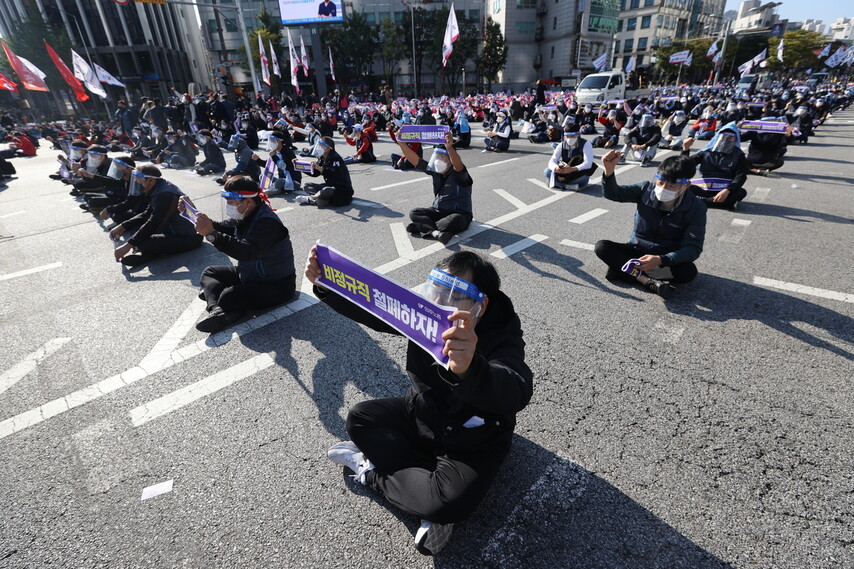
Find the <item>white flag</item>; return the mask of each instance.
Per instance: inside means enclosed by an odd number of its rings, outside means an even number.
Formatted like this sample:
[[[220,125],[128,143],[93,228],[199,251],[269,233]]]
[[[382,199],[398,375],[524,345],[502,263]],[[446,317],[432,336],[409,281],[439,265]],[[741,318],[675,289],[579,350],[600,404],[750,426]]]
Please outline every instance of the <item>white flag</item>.
[[[680,64],[685,62],[688,58],[691,53],[691,50],[686,50],[674,53],[670,56],[669,61],[670,64]]]
[[[120,81],[113,76],[102,67],[95,63],[93,63],[98,80],[102,83],[106,83],[107,84],[124,88],[125,84]]]
[[[334,67],[331,49],[331,45],[329,48],[329,58],[331,77],[333,81],[333,82],[337,82],[335,75]]]
[[[291,83],[298,95],[300,91],[298,80],[299,58],[293,43],[289,28],[287,29],[291,74]]]
[[[718,49],[718,41],[720,40],[715,40],[707,52],[706,57],[711,57],[715,55],[717,53]]]
[[[754,57],[752,61],[752,65],[755,66],[767,59],[767,48],[765,48],[758,54]]]
[[[750,60],[739,66],[738,70],[741,72],[740,77],[744,77],[750,73],[753,67],[753,60]]]
[[[821,58],[827,57],[830,53],[831,44],[827,44],[823,49],[819,55],[818,57]]]
[[[260,32],[259,31],[258,36],[259,55],[260,59],[262,76],[262,80],[269,86],[271,86],[271,82],[267,58],[265,50]]]
[[[43,72],[36,66],[31,62],[23,57],[19,56],[18,55],[18,59],[32,72],[37,75],[40,79],[44,80],[47,75]]]
[[[72,49],[72,54],[74,73],[75,77],[81,80],[89,91],[103,98],[107,98],[107,94],[101,85],[95,73],[84,59]]]
[[[271,41],[269,42],[270,50],[273,69],[273,73],[277,76],[281,78],[281,73],[278,62],[276,54]]]
[[[442,46],[442,64],[444,68],[453,52],[453,44],[459,37],[459,29],[456,17],[453,3],[451,3],[449,15]]]
[[[839,47],[835,53],[825,60],[825,64],[831,67],[835,67],[836,66],[843,61],[846,51],[844,47]]]
[[[598,72],[604,69],[607,64],[607,59],[608,53],[606,52],[602,54],[602,55],[592,62],[593,66],[595,67]]]
[[[782,62],[783,60],[784,39],[782,38],[781,37],[777,50],[777,59]]]
[[[687,66],[691,66],[692,62],[693,53],[691,52],[690,52],[684,62],[684,65]]]
[[[636,58],[633,54],[626,66],[625,71],[626,75],[635,69],[636,62]]]
[[[309,70],[309,60],[303,41],[302,37],[300,35],[301,59],[301,63],[303,70],[304,76],[308,78]]]
[[[715,55],[712,60],[712,62],[716,64],[720,61],[722,57],[723,51],[718,51]]]

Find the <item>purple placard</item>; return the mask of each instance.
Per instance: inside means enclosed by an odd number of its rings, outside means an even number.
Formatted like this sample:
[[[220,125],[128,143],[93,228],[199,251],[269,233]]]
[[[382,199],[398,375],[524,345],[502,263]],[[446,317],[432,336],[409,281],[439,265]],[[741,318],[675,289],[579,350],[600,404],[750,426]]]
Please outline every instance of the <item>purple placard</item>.
[[[184,205],[184,210],[178,214],[180,215],[195,225],[198,219],[199,211],[193,207],[189,200],[186,196],[183,196],[180,198]]]
[[[377,317],[397,330],[427,352],[441,365],[448,369],[450,358],[442,353],[445,343],[442,339],[442,334],[454,325],[447,317],[454,312],[453,308],[439,306],[395,282],[329,247],[318,243],[316,247],[317,257],[322,276],[317,281],[329,290],[341,296]]]
[[[727,188],[732,183],[732,179],[714,178],[696,178],[690,180],[690,183],[703,189],[709,191],[719,191]]]
[[[743,131],[752,131],[770,133],[785,134],[788,126],[788,124],[784,122],[756,121],[742,121],[738,126],[739,129]]]
[[[313,170],[313,162],[296,160],[293,163],[296,171],[312,174]]]
[[[449,127],[444,125],[402,125],[397,136],[398,140],[409,143],[414,142],[418,142],[428,144],[444,144]]]
[[[260,189],[265,190],[269,189],[272,184],[276,171],[276,165],[272,157],[267,160],[266,164],[260,179]]]

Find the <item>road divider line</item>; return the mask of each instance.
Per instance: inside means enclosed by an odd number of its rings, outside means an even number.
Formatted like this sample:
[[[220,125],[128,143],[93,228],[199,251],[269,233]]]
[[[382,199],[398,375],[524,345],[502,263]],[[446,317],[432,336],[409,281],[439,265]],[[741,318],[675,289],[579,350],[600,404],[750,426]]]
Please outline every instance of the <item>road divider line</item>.
[[[70,338],[56,338],[49,341],[35,351],[29,354],[20,362],[5,372],[0,377],[0,394],[2,394],[35,369],[40,362],[54,353],[72,339]]]
[[[850,294],[812,287],[804,285],[760,277],[753,276],[753,284],[770,288],[834,300],[850,303],[854,303],[854,294]]]
[[[569,220],[569,222],[578,224],[582,224],[586,222],[604,214],[610,210],[600,208],[596,208],[586,213]]]
[[[548,237],[540,234],[536,234],[523,239],[505,247],[494,252],[491,255],[497,258],[502,259],[506,258],[529,247],[548,239]]]
[[[403,223],[398,222],[390,224],[391,232],[399,257],[406,258],[411,258],[415,252],[413,245]]]
[[[764,203],[766,200],[770,192],[770,188],[756,188],[753,193],[751,197],[751,202],[760,203]]]
[[[431,180],[432,178],[428,176],[422,176],[420,172],[417,173],[418,177],[414,179],[399,182],[376,187],[370,189],[370,191],[377,191],[409,184]]]
[[[567,246],[580,249],[592,251],[594,250],[594,245],[586,243],[566,239],[560,241],[561,244]]]
[[[534,178],[530,178],[526,180],[550,192],[558,194],[563,193],[561,190],[554,189],[548,186],[548,184],[538,179]]]
[[[497,194],[505,199],[518,209],[522,208],[526,206],[525,202],[517,198],[505,190],[503,189],[494,189],[493,191]]]
[[[748,227],[753,223],[749,220],[735,218],[732,221],[730,226],[719,238],[720,241],[732,243],[740,243]]]
[[[26,213],[26,210],[21,210],[19,211],[18,211],[2,215],[0,215],[0,219],[4,219],[19,215]]]
[[[57,268],[62,266],[63,262],[57,262],[37,267],[3,275],[0,275],[0,281],[3,281],[24,276]]]
[[[170,361],[170,355],[179,345],[196,323],[206,308],[206,303],[196,298],[191,303],[181,314],[170,328],[141,361],[138,365],[145,370],[156,370],[161,368],[165,362]]]
[[[207,377],[194,383],[135,408],[130,411],[130,417],[134,426],[138,427],[158,418],[180,409],[194,402],[255,374],[273,365],[275,361],[268,353],[264,353]]]
[[[496,162],[494,162],[478,166],[476,167],[479,168],[486,168],[511,162],[514,161],[518,160],[522,157],[515,157],[517,158],[512,158]]]
[[[143,501],[164,494],[171,492],[173,488],[173,481],[171,478],[170,480],[163,482],[144,488],[141,495],[141,501]]]

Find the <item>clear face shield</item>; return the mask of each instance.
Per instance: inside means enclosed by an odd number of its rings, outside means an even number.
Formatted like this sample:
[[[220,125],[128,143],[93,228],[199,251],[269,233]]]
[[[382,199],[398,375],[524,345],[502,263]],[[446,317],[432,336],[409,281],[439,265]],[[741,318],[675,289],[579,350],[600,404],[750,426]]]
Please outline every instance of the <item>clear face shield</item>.
[[[654,117],[649,114],[644,114],[641,118],[639,124],[640,128],[651,128],[654,124]]]
[[[579,138],[579,132],[565,131],[563,134],[563,144],[565,148],[570,149],[576,146],[578,142]]]
[[[242,139],[239,135],[236,134],[231,136],[229,140],[228,147],[229,150],[237,150],[240,145],[240,143]]]
[[[145,179],[150,177],[136,170],[132,171],[131,181],[129,189],[129,196],[141,196],[144,192],[143,183]]]
[[[679,125],[685,122],[686,118],[684,111],[677,111],[673,116],[673,120],[674,124]]]
[[[126,171],[131,167],[127,164],[118,159],[113,159],[113,160],[108,171],[107,176],[111,178],[116,180],[120,180],[124,178]]]
[[[266,147],[266,151],[271,152],[277,151],[280,140],[273,136],[269,136],[267,140]]]
[[[103,164],[106,159],[105,153],[94,151],[89,150],[87,153],[86,170],[91,173],[93,173]]]
[[[440,148],[434,148],[433,152],[427,167],[428,171],[440,174],[444,174],[450,169],[450,159],[447,150]]]
[[[720,133],[710,150],[713,152],[726,153],[730,153],[734,149],[736,142],[736,138],[734,134],[728,133]]]
[[[318,140],[312,148],[310,154],[317,158],[322,158],[328,146],[323,140]]]
[[[470,312],[473,318],[478,318],[482,313],[486,296],[474,284],[434,267],[430,273],[427,280],[418,291],[420,295],[439,305]]]
[[[651,182],[655,198],[660,202],[670,202],[678,198],[690,186],[690,180],[686,178],[680,178],[675,180],[662,178],[658,171]]]
[[[223,219],[231,219],[240,221],[244,219],[248,210],[247,202],[259,194],[257,193],[251,194],[247,193],[231,192],[221,190]]]
[[[68,158],[72,161],[77,161],[81,160],[86,153],[86,149],[77,147],[70,147]]]

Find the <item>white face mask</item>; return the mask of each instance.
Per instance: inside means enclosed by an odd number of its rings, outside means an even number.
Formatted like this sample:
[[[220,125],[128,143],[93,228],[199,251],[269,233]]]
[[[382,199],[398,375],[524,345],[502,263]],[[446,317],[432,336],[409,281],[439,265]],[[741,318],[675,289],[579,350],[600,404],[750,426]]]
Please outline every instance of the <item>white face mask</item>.
[[[685,116],[680,114],[681,115],[675,115],[673,120],[674,124],[678,125],[685,121]]]
[[[104,162],[104,157],[99,155],[89,154],[87,157],[87,169],[96,169]]]
[[[669,202],[674,200],[678,197],[678,193],[664,188],[656,185],[654,189],[654,194],[657,200],[661,202]]]
[[[268,152],[272,152],[276,150],[277,150],[278,146],[278,139],[277,139],[273,137],[269,137],[267,140],[267,145],[266,149]]]
[[[226,205],[226,213],[229,218],[239,221],[245,217],[245,213],[239,212],[237,205],[227,204]]]
[[[564,138],[564,142],[567,148],[569,148],[574,147],[578,142],[579,138],[578,136],[575,136],[571,137],[566,137]]]

